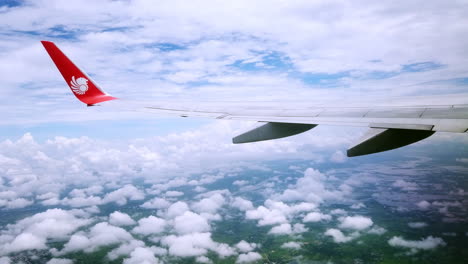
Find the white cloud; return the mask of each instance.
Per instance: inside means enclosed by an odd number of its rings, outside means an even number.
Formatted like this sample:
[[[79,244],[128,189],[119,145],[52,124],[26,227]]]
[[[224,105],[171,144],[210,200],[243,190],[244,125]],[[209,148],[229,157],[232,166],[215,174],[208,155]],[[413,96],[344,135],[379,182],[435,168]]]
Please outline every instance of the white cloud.
[[[212,262],[208,257],[204,256],[199,256],[196,258],[196,262],[201,263],[211,264]]]
[[[353,209],[359,209],[367,207],[362,203],[357,203],[352,205],[349,207]]]
[[[271,210],[263,206],[259,206],[257,209],[251,210],[246,211],[246,219],[252,219],[259,220],[258,223],[260,226],[267,225],[280,224],[288,222],[284,214],[280,210],[274,209]]]
[[[345,236],[339,229],[330,228],[332,229],[327,229],[325,233],[324,234],[332,237],[335,243],[343,243],[348,242],[352,240],[358,236],[356,235],[358,234],[354,233],[349,236]]]
[[[304,202],[296,204],[290,205],[284,203],[280,201],[276,201],[267,199],[264,204],[266,206],[260,206],[255,209],[247,210],[246,213],[246,219],[251,219],[258,220],[258,224],[259,226],[279,224],[286,223],[288,222],[288,218],[292,218],[299,213],[304,212],[310,211],[316,208],[316,205],[313,203],[308,203]]]
[[[235,247],[241,252],[249,252],[254,250],[257,246],[257,244],[255,243],[249,243],[243,240],[242,240],[236,244]]]
[[[207,220],[203,217],[198,214],[194,213],[190,211],[186,211],[185,213],[181,215],[176,217],[174,220],[174,229],[177,233],[181,234],[196,233],[201,233],[203,232],[210,231],[210,226]]]
[[[141,263],[148,264],[157,264],[161,262],[155,257],[155,256],[152,250],[149,249],[144,247],[136,247],[130,254],[130,258],[128,258],[124,259],[123,264],[143,264]]]
[[[114,202],[120,205],[125,205],[127,202],[127,200],[140,200],[144,199],[144,193],[134,186],[130,184],[129,184],[119,189],[106,194],[102,201],[104,202],[102,203],[107,203]]]
[[[169,206],[169,207],[167,211],[167,217],[172,218],[183,214],[184,212],[189,211],[189,207],[188,207],[187,203],[179,201]]]
[[[43,237],[39,237],[30,233],[22,233],[16,237],[15,238],[12,242],[5,244],[2,247],[2,252],[7,253],[22,251],[26,250],[39,249],[43,249],[47,248],[46,243],[45,245],[46,241]]]
[[[237,208],[242,211],[252,210],[254,208],[252,202],[241,197],[235,197],[231,204],[233,207]]]
[[[73,212],[60,209],[50,209],[46,211],[23,219],[14,224],[7,226],[7,230],[1,232],[9,237],[4,245],[0,246],[0,251],[9,252],[33,249],[42,249],[46,248],[46,244],[47,239],[65,240],[69,234],[81,227],[90,223],[90,220],[77,217]]]
[[[0,257],[0,264],[9,264],[11,263],[11,259],[8,257],[7,257],[3,256],[5,257]]]
[[[140,247],[144,247],[145,245],[146,244],[142,241],[138,240],[131,240],[127,242],[122,244],[118,247],[114,249],[107,253],[107,257],[111,260],[115,260],[121,256],[126,256],[130,254],[135,248]]]
[[[348,216],[341,218],[340,219],[340,228],[358,230],[363,230],[373,225],[373,221],[370,218],[357,215],[359,216]]]
[[[216,252],[220,257],[224,257],[234,255],[235,251],[226,244],[218,243],[212,240],[210,233],[192,233],[180,236],[171,235],[164,237],[161,241],[162,244],[169,247],[169,254],[175,256],[184,257],[199,256],[204,255],[210,250]]]
[[[419,189],[417,184],[412,182],[408,182],[404,180],[399,179],[393,183],[392,186],[400,188],[403,190],[407,191],[411,191]]]
[[[133,225],[136,223],[128,214],[122,213],[118,211],[114,211],[116,212],[111,213],[109,217],[109,223],[113,225],[120,226],[124,226]]]
[[[172,204],[166,200],[165,199],[156,197],[148,201],[141,205],[141,207],[149,209],[164,209],[170,206]]]
[[[138,225],[132,229],[132,232],[137,234],[146,235],[157,234],[162,233],[165,229],[167,225],[166,221],[164,219],[153,216],[148,216],[150,217],[143,218],[138,221]]]
[[[183,196],[184,194],[183,192],[177,191],[168,191],[164,194],[168,197],[174,197]]]
[[[418,208],[422,209],[420,210],[425,210],[430,209],[428,208],[432,205],[430,203],[424,200],[422,201],[421,201],[416,204]]]
[[[34,202],[35,201],[25,199],[23,198],[16,198],[18,199],[11,200],[7,202],[6,202],[4,206],[9,209],[22,208],[26,207],[33,204]]]
[[[333,215],[346,215],[347,213],[345,210],[341,209],[333,209],[330,213]]]
[[[426,224],[428,223],[422,222],[409,222],[408,225],[409,227],[414,228],[423,228],[429,225]]]
[[[323,220],[327,221],[332,219],[333,218],[329,215],[318,212],[310,212],[303,218],[303,222],[318,222]]]
[[[292,234],[292,228],[290,224],[289,223],[285,223],[277,226],[275,226],[268,232],[271,234],[281,235],[286,234]]]
[[[342,197],[344,193],[340,191],[327,189],[324,183],[328,177],[319,171],[312,168],[308,168],[304,173],[304,177],[298,179],[295,185],[288,189],[283,192],[279,197],[281,200],[288,201],[305,201],[315,203],[320,203],[327,199],[338,199]]]
[[[248,181],[244,180],[237,180],[233,182],[233,185],[242,186],[248,184]]]
[[[133,239],[132,235],[125,230],[119,227],[112,226],[105,222],[102,222],[95,225],[89,230],[88,235],[83,232],[79,232],[72,235],[69,241],[65,244],[63,249],[58,254],[62,254],[71,252],[84,250],[86,252],[91,252],[97,249],[102,246],[113,245],[120,244]]]
[[[440,246],[445,246],[446,244],[441,238],[429,236],[427,238],[419,240],[406,240],[403,238],[399,236],[393,236],[388,242],[391,246],[398,247],[403,247],[412,249],[416,249],[427,250],[436,248]]]
[[[384,228],[376,225],[373,225],[371,229],[370,228],[368,232],[367,230],[367,233],[372,234],[381,235],[387,232],[388,231]]]
[[[236,263],[248,263],[257,261],[261,259],[262,259],[262,257],[259,253],[255,252],[248,252],[250,253],[240,254],[238,257],[236,261]]]
[[[295,249],[296,250],[301,249],[302,245],[302,244],[298,242],[290,241],[291,242],[287,242],[281,245],[281,248],[291,249]]]
[[[86,235],[82,234],[73,234],[70,239],[64,246],[64,247],[61,252],[64,253],[77,251],[82,250],[90,246],[90,241],[88,237]]]
[[[59,258],[53,258],[49,260],[46,264],[73,264],[73,260],[69,259]]]
[[[281,235],[285,235],[301,233],[308,231],[308,229],[302,224],[297,223],[292,226],[288,223],[284,223],[284,224],[279,225],[272,228],[269,232],[270,234]]]
[[[91,206],[96,205],[100,205],[102,202],[101,198],[96,196],[89,196],[87,197],[79,197],[65,198],[60,202],[64,205],[66,205],[77,208]],[[54,197],[53,200],[47,200],[42,203],[49,204],[53,204],[55,201]]]
[[[217,193],[209,197],[201,200],[200,201],[193,204],[192,207],[195,211],[200,213],[202,212],[211,213],[215,213],[223,206],[225,202],[225,199],[221,194]]]
[[[338,151],[334,152],[330,158],[331,161],[337,163],[342,163],[346,161],[347,159],[347,158],[342,151]]]

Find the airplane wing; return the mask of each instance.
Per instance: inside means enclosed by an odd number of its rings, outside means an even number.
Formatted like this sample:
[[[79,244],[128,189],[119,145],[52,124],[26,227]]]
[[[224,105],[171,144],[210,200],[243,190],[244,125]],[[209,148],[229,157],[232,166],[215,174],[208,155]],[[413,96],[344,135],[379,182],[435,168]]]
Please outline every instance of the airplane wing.
[[[192,104],[177,102],[166,103],[162,102],[153,103],[149,102],[122,102],[126,109],[133,108],[158,114],[185,117],[202,117],[227,120],[245,120],[262,122],[262,125],[233,138],[234,144],[253,142],[281,138],[298,134],[309,130],[319,125],[360,126],[367,127],[370,129],[360,141],[347,150],[348,157],[365,155],[393,149],[408,145],[426,138],[438,131],[447,132],[464,133],[468,131],[468,97],[458,98],[456,103],[446,103],[438,98],[423,104],[376,105],[339,107],[335,106],[309,105],[281,106],[246,103],[223,102],[213,103],[192,102]],[[79,100],[89,106],[98,105],[103,106],[117,104],[121,100],[106,93],[83,71],[72,62],[53,42],[41,41],[43,45],[73,93]]]

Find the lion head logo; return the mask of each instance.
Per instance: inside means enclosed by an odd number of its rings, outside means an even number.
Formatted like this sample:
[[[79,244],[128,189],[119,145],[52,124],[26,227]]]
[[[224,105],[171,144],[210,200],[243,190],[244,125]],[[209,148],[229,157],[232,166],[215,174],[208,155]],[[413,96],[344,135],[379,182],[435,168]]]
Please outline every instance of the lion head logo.
[[[81,95],[85,94],[87,92],[88,88],[88,83],[87,85],[88,80],[86,78],[82,77],[77,78],[76,80],[74,76],[73,76],[71,81],[70,83],[72,91],[76,94]]]

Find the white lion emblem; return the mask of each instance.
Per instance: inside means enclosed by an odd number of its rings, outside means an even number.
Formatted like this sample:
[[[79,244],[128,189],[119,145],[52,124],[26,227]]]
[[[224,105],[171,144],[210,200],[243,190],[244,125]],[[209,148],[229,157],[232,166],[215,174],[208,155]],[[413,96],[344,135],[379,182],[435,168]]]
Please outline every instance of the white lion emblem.
[[[72,91],[77,94],[81,95],[85,94],[88,89],[88,85],[87,84],[88,80],[86,78],[82,77],[78,78],[75,80],[75,78],[73,75],[71,82],[70,81]]]

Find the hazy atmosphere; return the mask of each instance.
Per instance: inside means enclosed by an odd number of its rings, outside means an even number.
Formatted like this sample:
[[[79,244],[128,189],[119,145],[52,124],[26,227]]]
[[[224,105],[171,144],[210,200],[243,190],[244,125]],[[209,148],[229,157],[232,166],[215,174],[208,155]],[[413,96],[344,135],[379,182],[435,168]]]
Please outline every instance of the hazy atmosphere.
[[[303,134],[278,140],[238,145],[232,144],[231,138],[258,125],[254,122],[156,116],[146,113],[87,107],[75,98],[40,42],[45,39],[54,42],[111,95],[128,100],[169,101],[254,101],[311,103],[385,100],[426,95],[467,98],[468,88],[468,3],[464,1],[172,1],[127,0],[67,1],[52,0],[20,1],[0,0],[0,211],[0,264],[21,263],[71,264],[80,263],[468,263],[468,135],[464,133],[438,133],[423,141],[397,150],[348,159],[345,152],[367,129],[321,125]]]

